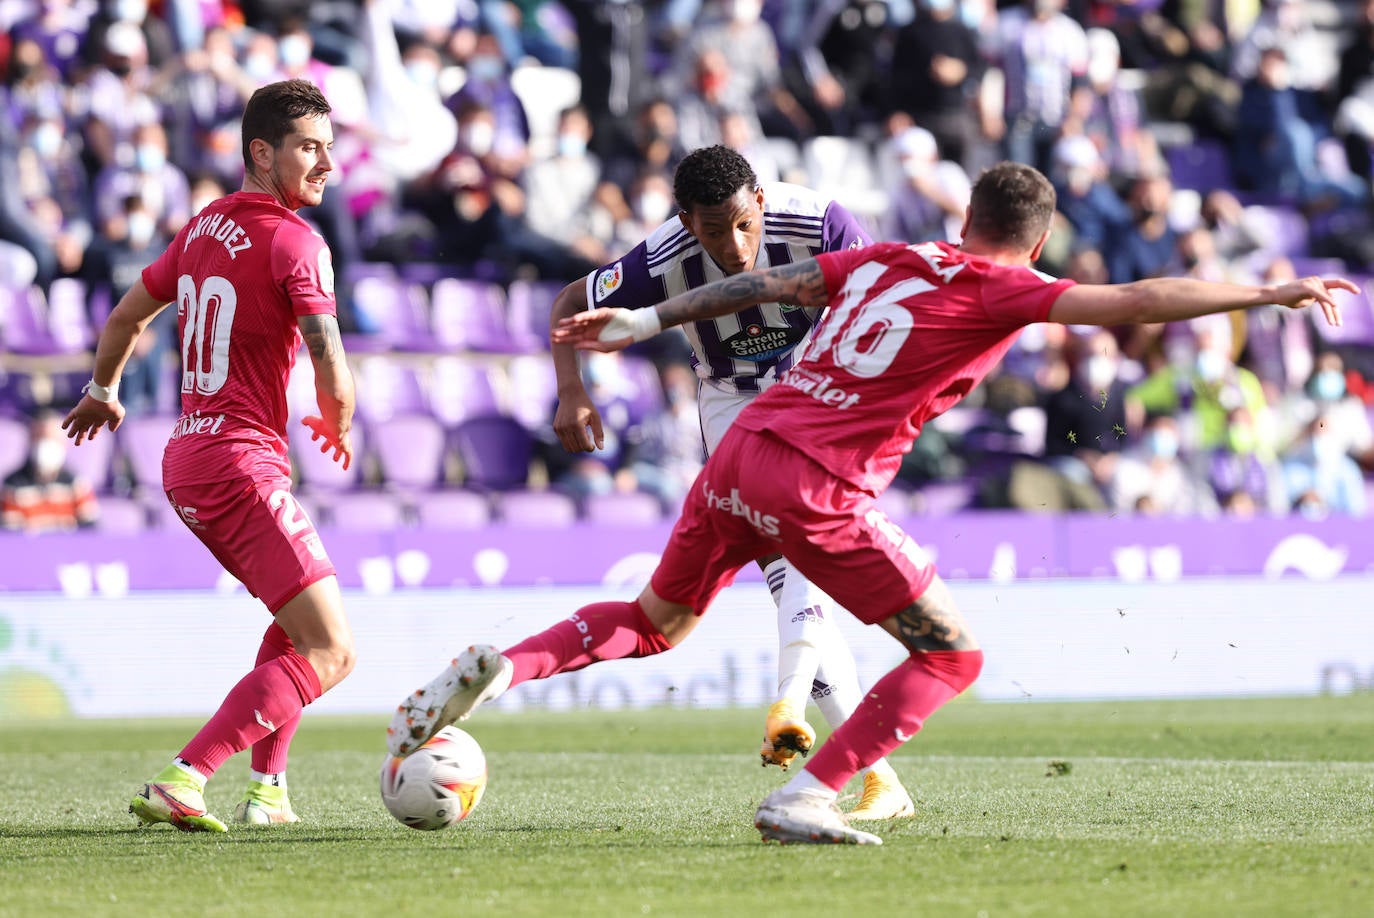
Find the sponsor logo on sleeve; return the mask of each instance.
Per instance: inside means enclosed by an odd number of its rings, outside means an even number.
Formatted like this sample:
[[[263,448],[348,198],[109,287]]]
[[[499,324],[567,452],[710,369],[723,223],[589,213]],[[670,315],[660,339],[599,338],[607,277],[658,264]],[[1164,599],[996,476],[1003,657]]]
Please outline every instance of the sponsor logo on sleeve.
[[[330,250],[326,247],[322,247],[319,251],[317,258],[317,263],[320,281],[320,290],[326,294],[333,294],[335,290],[335,279]]]
[[[622,262],[617,262],[612,266],[601,271],[596,278],[594,288],[594,298],[596,302],[600,302],[620,288],[624,278]]]

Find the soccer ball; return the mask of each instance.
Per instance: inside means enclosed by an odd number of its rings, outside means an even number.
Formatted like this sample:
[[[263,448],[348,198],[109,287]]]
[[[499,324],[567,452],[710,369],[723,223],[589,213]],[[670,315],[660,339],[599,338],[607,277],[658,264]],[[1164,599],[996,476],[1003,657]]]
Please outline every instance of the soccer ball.
[[[405,757],[387,756],[382,765],[380,776],[381,799],[388,810],[398,821],[412,828],[422,830],[444,829],[465,818],[480,802],[487,783],[487,768],[483,750],[471,735],[453,726],[443,728],[413,753]]]

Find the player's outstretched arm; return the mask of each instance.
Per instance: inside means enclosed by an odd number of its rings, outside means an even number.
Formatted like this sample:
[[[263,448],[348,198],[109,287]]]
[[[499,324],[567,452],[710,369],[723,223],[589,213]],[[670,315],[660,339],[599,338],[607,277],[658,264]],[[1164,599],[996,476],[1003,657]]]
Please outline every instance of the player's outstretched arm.
[[[555,410],[554,429],[564,449],[570,452],[590,452],[604,447],[604,433],[601,418],[582,381],[580,364],[575,348],[559,341],[554,333],[562,319],[585,311],[588,305],[585,278],[566,285],[555,298],[550,315],[551,355],[555,372],[558,402]]]
[[[114,432],[122,421],[125,411],[118,399],[118,387],[120,378],[137,340],[148,324],[168,303],[151,296],[140,277],[114,307],[100,333],[97,344],[91,383],[83,391],[83,397],[64,419],[62,427],[77,445],[94,437],[103,426]]]
[[[818,308],[826,306],[828,295],[822,270],[814,258],[770,269],[733,275],[673,297],[654,307],[633,310],[600,308],[563,318],[552,332],[553,342],[590,350],[614,351],[656,335],[664,328],[726,315],[760,303],[779,301],[803,307]]]
[[[314,367],[316,396],[321,415],[305,417],[301,422],[312,430],[311,441],[321,441],[320,452],[325,453],[332,449],[334,461],[341,462],[344,469],[348,469],[352,459],[351,427],[355,404],[354,382],[346,359],[336,318],[331,315],[322,314],[300,316],[297,321]]]
[[[1062,324],[1110,326],[1124,324],[1169,322],[1272,303],[1298,309],[1317,303],[1329,324],[1339,327],[1341,320],[1336,291],[1359,293],[1359,287],[1345,278],[1306,277],[1281,284],[1267,285],[1245,285],[1211,282],[1187,278],[1155,278],[1117,285],[1081,285],[1067,289],[1058,298],[1050,310],[1049,321]]]

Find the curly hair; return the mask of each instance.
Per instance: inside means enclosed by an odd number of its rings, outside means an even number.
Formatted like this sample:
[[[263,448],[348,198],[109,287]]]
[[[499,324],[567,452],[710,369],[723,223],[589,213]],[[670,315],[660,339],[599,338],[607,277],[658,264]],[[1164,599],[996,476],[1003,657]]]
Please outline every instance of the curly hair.
[[[1039,171],[1027,165],[1013,162],[1002,162],[985,170],[974,183],[971,194],[969,233],[995,244],[1004,244],[1020,249],[1031,249],[1049,227],[1056,208],[1056,196],[1053,186]]]
[[[729,199],[742,189],[752,191],[759,186],[757,175],[746,159],[736,151],[721,144],[695,150],[683,158],[677,167],[674,176],[674,195],[678,205],[684,212],[691,213],[696,207],[717,205]]]
[[[255,91],[245,106],[241,126],[243,159],[248,173],[254,171],[249,147],[253,139],[262,139],[276,150],[291,131],[295,120],[304,117],[326,116],[333,110],[318,87],[312,82],[302,79],[291,79],[264,85]]]

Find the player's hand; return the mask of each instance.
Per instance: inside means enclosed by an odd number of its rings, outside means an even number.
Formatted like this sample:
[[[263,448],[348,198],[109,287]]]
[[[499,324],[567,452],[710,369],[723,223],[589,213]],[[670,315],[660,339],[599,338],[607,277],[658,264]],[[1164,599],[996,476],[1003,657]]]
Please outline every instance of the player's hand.
[[[347,433],[340,434],[320,416],[308,416],[302,419],[302,424],[311,429],[311,441],[323,441],[320,446],[321,453],[327,453],[333,449],[333,461],[341,463],[344,471],[350,467],[352,455],[351,439]]]
[[[62,428],[77,446],[87,439],[93,439],[101,428],[106,425],[111,432],[116,430],[125,416],[125,410],[120,401],[104,402],[85,395],[68,414],[62,422]]]
[[[565,450],[572,453],[587,452],[604,448],[604,432],[600,415],[590,398],[583,391],[573,395],[559,397],[554,420],[554,430]]]
[[[579,349],[608,352],[621,350],[633,343],[645,340],[659,333],[662,328],[657,312],[653,307],[634,309],[602,307],[581,312],[561,319],[558,327],[551,331],[551,343],[571,345]]]
[[[1350,280],[1343,278],[1323,278],[1311,276],[1284,283],[1275,288],[1273,302],[1292,308],[1301,308],[1311,305],[1314,301],[1319,305],[1328,324],[1332,326],[1342,326],[1339,303],[1333,294],[1339,290],[1354,294],[1360,294],[1360,288]]]

